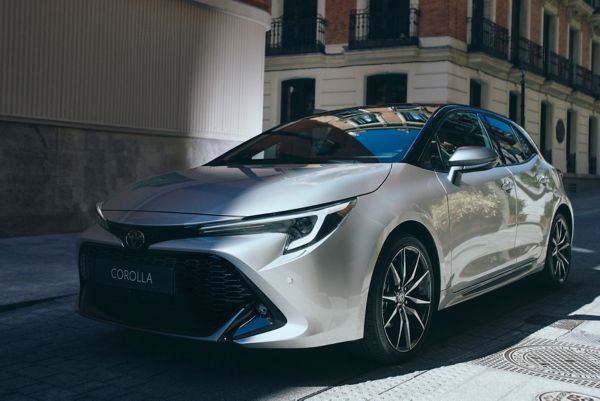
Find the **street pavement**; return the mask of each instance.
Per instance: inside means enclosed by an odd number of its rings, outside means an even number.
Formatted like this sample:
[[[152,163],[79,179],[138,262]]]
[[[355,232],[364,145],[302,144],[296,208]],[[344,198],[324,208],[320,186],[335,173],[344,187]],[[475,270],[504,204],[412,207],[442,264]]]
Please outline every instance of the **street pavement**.
[[[576,227],[572,270],[567,286],[559,292],[544,290],[533,277],[439,313],[428,347],[417,359],[398,366],[379,366],[360,358],[354,351],[354,343],[308,350],[254,350],[219,344],[207,344],[136,332],[84,319],[75,313],[77,277],[74,234],[0,240],[0,400],[143,400],[278,400],[299,399],[324,400],[600,400],[600,193],[573,195],[576,212]]]
[[[76,253],[77,234],[60,234],[58,235],[47,235],[32,237],[21,237],[4,239],[0,239],[0,307],[44,299],[74,294],[78,292],[78,283]]]

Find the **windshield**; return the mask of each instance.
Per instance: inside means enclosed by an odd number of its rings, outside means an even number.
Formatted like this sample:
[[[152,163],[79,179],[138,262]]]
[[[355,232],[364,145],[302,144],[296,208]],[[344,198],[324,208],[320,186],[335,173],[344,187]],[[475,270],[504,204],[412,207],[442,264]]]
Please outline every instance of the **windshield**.
[[[430,115],[424,108],[412,106],[408,107],[394,106],[354,109],[304,118],[263,133],[213,161],[209,165],[310,164],[337,163],[385,163],[402,161]]]

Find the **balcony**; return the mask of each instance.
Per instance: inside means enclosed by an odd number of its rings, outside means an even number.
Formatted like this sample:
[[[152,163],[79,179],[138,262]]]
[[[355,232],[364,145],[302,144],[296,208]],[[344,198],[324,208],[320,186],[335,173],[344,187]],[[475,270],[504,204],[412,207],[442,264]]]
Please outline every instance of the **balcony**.
[[[593,88],[593,75],[591,71],[581,66],[573,64],[572,69],[571,79],[573,88],[579,91],[587,94],[592,96],[594,95]]]
[[[349,23],[349,49],[362,49],[383,47],[404,46],[418,45],[418,33],[419,11],[418,9],[411,8],[403,15],[391,17],[383,14],[371,13],[367,10],[355,10],[351,11]]]
[[[569,60],[553,52],[548,52],[545,62],[546,74],[547,78],[549,79],[567,86],[571,86],[571,64]]]
[[[518,42],[513,45],[513,64],[518,67],[522,68],[542,76],[544,72],[544,52],[542,46],[539,45],[523,37],[519,37]]]
[[[471,29],[472,27],[471,43],[469,46],[469,51],[479,51],[504,60],[509,60],[509,33],[508,29],[486,19],[471,19]]]
[[[284,16],[279,18],[273,18],[271,25],[271,30],[267,32],[266,39],[266,56],[324,52],[325,47],[324,42],[324,34],[326,25],[326,21],[320,14],[316,18],[308,19],[288,19]]]
[[[545,62],[545,74],[548,79],[572,88],[580,92],[596,98],[600,100],[600,76],[594,74],[587,68],[572,63],[567,59],[553,52],[549,52]]]

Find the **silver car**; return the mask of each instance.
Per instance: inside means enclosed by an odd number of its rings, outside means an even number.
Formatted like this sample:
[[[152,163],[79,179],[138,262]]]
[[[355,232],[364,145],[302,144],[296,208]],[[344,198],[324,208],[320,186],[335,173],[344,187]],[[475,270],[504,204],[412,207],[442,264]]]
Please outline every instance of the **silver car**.
[[[371,357],[386,362],[397,362],[416,354],[426,338],[436,312],[536,273],[553,288],[563,286],[570,272],[573,213],[558,171],[542,157],[525,130],[493,112],[465,106],[390,105],[347,109],[312,115],[268,130],[203,166],[141,180],[97,206],[97,223],[80,237],[80,313],[88,317],[148,331],[208,341],[231,342],[250,347],[312,347],[357,340]]]

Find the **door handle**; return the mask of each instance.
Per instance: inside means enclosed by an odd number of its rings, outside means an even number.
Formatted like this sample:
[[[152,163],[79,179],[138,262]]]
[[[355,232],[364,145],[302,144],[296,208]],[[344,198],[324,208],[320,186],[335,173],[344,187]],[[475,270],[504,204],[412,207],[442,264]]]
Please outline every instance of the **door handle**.
[[[504,179],[502,182],[501,186],[502,190],[506,192],[506,193],[510,193],[510,191],[514,188],[514,184],[512,180],[508,179]]]
[[[549,182],[549,178],[546,176],[541,174],[536,176],[537,181],[542,185],[547,185]]]

